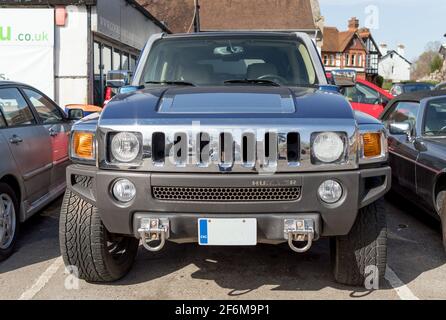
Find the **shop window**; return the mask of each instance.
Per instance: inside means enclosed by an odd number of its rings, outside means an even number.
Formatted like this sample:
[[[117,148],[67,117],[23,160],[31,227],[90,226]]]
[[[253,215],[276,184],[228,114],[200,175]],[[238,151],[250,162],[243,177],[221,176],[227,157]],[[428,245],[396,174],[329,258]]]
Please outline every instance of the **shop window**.
[[[103,70],[105,77],[107,73],[113,69],[112,66],[112,48],[107,46],[103,46],[102,54],[103,66]]]
[[[137,57],[135,56],[131,56],[130,61],[130,69],[131,71],[135,71],[136,69],[136,65]]]
[[[122,56],[122,69],[125,70],[129,70],[129,60],[128,55],[127,53],[123,53]]]
[[[119,50],[115,49],[114,48],[113,55],[113,70],[120,70],[121,68],[121,52]]]
[[[101,64],[100,57],[100,51],[101,51],[100,47],[100,43],[96,42],[94,42],[94,56],[93,60],[94,70],[94,75],[96,76],[100,76],[100,69]]]

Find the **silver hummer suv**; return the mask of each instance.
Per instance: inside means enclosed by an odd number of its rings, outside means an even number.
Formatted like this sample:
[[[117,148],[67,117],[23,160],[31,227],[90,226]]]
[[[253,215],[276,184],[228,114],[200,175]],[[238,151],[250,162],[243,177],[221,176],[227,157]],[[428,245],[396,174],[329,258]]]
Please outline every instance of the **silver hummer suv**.
[[[306,33],[238,33],[207,33],[180,35],[156,35],[150,38],[143,52],[131,85],[123,87],[99,116],[86,118],[75,124],[71,137],[70,157],[74,163],[67,169],[67,188],[61,212],[60,229],[61,251],[66,265],[77,267],[80,278],[93,282],[114,281],[124,276],[132,266],[140,243],[149,251],[162,251],[166,241],[195,242],[204,246],[250,246],[259,243],[288,243],[291,250],[304,254],[320,237],[329,237],[332,245],[334,277],[339,283],[361,286],[368,275],[383,276],[386,264],[386,222],[380,200],[390,186],[386,132],[380,122],[364,114],[354,112],[346,99],[335,91],[339,88],[329,84],[316,47]]]

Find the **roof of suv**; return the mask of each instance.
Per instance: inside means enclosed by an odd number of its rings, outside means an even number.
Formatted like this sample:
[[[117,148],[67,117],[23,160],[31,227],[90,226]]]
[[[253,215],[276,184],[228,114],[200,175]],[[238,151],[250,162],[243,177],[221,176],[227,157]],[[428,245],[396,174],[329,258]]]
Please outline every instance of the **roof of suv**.
[[[164,34],[163,38],[187,38],[191,37],[195,38],[204,37],[228,37],[235,36],[233,37],[240,36],[269,36],[276,37],[291,38],[295,38],[295,33],[287,32],[278,32],[256,31],[238,31],[236,32],[223,31],[219,32],[210,32],[188,33],[168,34]]]

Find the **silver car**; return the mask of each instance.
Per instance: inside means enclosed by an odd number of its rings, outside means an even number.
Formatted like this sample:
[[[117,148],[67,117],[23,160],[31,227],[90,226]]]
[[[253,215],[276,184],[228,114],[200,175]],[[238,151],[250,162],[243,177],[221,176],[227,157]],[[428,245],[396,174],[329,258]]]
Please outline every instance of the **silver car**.
[[[32,87],[22,84],[10,82],[0,82],[0,262],[12,254],[18,234],[19,224],[29,218],[43,207],[63,193],[65,189],[65,170],[69,162],[68,153],[69,133],[73,123],[56,104],[42,93]]]

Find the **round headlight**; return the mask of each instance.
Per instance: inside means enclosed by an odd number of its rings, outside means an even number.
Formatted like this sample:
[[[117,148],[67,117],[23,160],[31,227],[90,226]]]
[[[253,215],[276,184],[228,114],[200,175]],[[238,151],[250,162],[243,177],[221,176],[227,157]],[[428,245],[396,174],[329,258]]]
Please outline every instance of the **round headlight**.
[[[333,132],[325,132],[317,135],[313,143],[313,152],[315,157],[320,161],[326,163],[330,163],[335,161],[339,159],[342,155],[344,151],[344,143],[340,136]]]
[[[343,190],[341,185],[337,181],[331,180],[325,180],[320,186],[318,190],[318,194],[321,200],[325,202],[325,203],[332,204],[338,202],[341,198],[343,194]]]
[[[138,138],[135,134],[126,132],[122,132],[115,135],[111,142],[111,152],[113,157],[118,161],[127,163],[134,161],[138,157],[140,150],[140,144]]]
[[[125,203],[129,202],[134,199],[134,198],[136,194],[136,188],[134,184],[130,181],[126,179],[121,179],[117,181],[116,181],[112,188],[113,196],[119,201]]]

